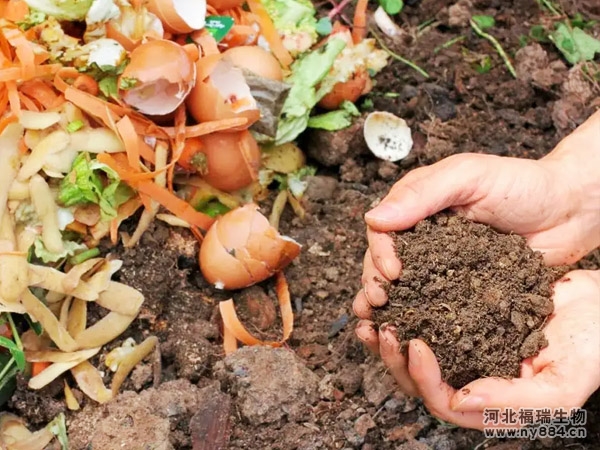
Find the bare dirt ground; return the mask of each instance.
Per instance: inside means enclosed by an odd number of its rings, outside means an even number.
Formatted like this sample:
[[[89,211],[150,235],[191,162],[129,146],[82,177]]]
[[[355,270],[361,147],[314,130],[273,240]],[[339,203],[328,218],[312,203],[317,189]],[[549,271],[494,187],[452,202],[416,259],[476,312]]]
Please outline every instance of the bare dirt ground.
[[[366,245],[363,214],[386,193],[392,183],[409,170],[460,152],[478,152],[529,158],[540,158],[598,107],[598,87],[582,75],[581,67],[569,68],[552,45],[526,39],[532,26],[540,23],[543,14],[535,0],[480,0],[462,1],[425,0],[408,2],[397,21],[408,31],[402,42],[387,44],[428,71],[429,80],[395,60],[378,77],[370,109],[388,110],[408,120],[416,143],[410,156],[398,164],[378,161],[368,153],[361,138],[360,124],[335,134],[313,133],[301,143],[319,170],[311,180],[306,197],[307,218],[303,222],[286,210],[281,223],[282,231],[302,243],[303,251],[286,271],[294,306],[295,330],[285,349],[245,348],[224,358],[216,305],[227,297],[206,285],[196,265],[197,243],[187,234],[157,224],[136,250],[113,249],[125,261],[119,280],[140,289],[146,298],[141,315],[113,347],[131,335],[138,340],[153,333],[160,338],[160,353],[136,369],[115,401],[101,407],[86,401],[83,410],[66,414],[72,450],[155,449],[286,449],[438,450],[481,449],[507,450],[552,449],[600,449],[600,400],[592,399],[588,405],[588,438],[583,441],[554,439],[538,440],[485,441],[480,432],[453,427],[430,416],[419,401],[400,394],[382,366],[356,341],[351,303],[359,287],[362,261]],[[43,425],[64,407],[61,381],[35,393],[21,386],[8,406],[35,426]],[[476,36],[465,22],[465,12],[494,15],[497,24],[492,31],[514,61],[520,78],[513,79],[487,41]],[[243,319],[250,329],[264,337],[279,337],[280,320],[269,316],[269,299],[259,307],[249,305]],[[589,19],[600,19],[600,2],[571,0],[561,4],[570,15],[579,12]],[[492,64],[488,73],[477,73],[467,55],[490,55]],[[272,280],[253,289],[254,298],[266,294],[274,300]],[[596,252],[580,264],[584,268],[600,268],[600,255]],[[464,35],[463,41],[434,52],[451,39]],[[419,28],[420,24],[435,19],[435,24]]]

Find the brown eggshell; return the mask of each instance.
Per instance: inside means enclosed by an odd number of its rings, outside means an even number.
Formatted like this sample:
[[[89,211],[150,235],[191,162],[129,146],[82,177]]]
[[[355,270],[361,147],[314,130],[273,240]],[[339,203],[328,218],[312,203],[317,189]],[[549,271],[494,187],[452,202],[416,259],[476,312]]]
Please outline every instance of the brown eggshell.
[[[223,55],[224,59],[230,60],[235,66],[249,70],[257,75],[265,78],[279,81],[283,81],[283,72],[280,64],[272,53],[258,46],[238,46],[226,50]]]
[[[322,98],[318,104],[321,107],[328,110],[334,110],[338,109],[343,101],[356,102],[364,92],[369,80],[369,76],[366,70],[362,69],[355,73],[353,77],[347,81],[342,83],[337,83],[329,93]]]
[[[226,192],[234,191],[245,187],[257,179],[261,156],[260,150],[256,141],[248,130],[234,132],[219,132],[201,137],[202,147],[200,151],[206,155],[206,173],[202,176],[211,186]]]
[[[147,4],[148,10],[157,16],[161,21],[166,31],[175,34],[180,34],[189,33],[203,27],[204,23],[202,19],[202,24],[196,27],[192,26],[188,21],[184,20],[183,14],[180,15],[177,11],[175,4],[176,0],[148,0]],[[202,2],[198,2],[197,4],[198,12],[203,7]],[[203,16],[205,15],[206,6],[204,4],[204,12],[202,12]]]
[[[246,283],[250,279],[250,275],[241,262],[231,254],[226,249],[216,235],[217,231],[216,226],[218,219],[209,229],[202,243],[200,250],[199,259],[200,267],[204,277],[209,284],[216,285],[221,282],[225,289],[231,289],[230,286],[235,286]]]
[[[187,98],[186,103],[189,112],[198,123],[224,119],[244,117],[248,119],[247,123],[231,130],[247,129],[254,123],[260,119],[260,112],[257,108],[236,112],[232,108],[231,104],[227,103],[219,91],[213,84],[210,76],[216,66],[220,61],[222,55],[212,55],[207,58],[200,58],[196,63],[197,78],[195,84]]]
[[[206,280],[211,284],[220,283],[224,289],[239,289],[263,281],[284,268],[299,254],[301,247],[298,243],[279,234],[269,223],[266,217],[258,211],[258,206],[254,204],[248,204],[229,212],[217,219],[207,233],[200,249],[200,268]],[[236,264],[231,264],[231,258],[236,259]]]
[[[122,98],[129,105],[137,108],[144,114],[159,116],[170,114],[182,103],[191,90],[196,80],[196,66],[186,51],[176,43],[166,40],[154,40],[143,44],[135,48],[130,55],[130,61],[121,76],[122,79],[135,79],[138,83],[132,88],[122,91]],[[145,90],[154,91],[149,97]]]

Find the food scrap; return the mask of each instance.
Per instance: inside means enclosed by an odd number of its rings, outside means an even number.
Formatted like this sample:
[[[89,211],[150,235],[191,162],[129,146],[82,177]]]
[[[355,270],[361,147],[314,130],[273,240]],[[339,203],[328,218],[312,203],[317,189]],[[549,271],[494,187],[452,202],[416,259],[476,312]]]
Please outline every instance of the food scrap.
[[[105,387],[100,371],[89,361],[136,319],[144,299],[140,291],[111,280],[123,263],[100,248],[99,244],[135,246],[155,219],[190,230],[200,243],[199,264],[205,279],[219,289],[238,289],[275,277],[284,326],[282,341],[262,344],[280,346],[291,334],[293,320],[287,284],[282,271],[300,253],[301,245],[277,232],[279,218],[287,203],[302,219],[305,178],[315,172],[294,140],[308,127],[334,130],[349,126],[360,113],[354,103],[372,88],[371,78],[386,65],[388,55],[363,33],[366,3],[357,12],[354,31],[336,22],[326,33],[319,29],[317,12],[309,0],[213,0],[191,3],[181,0],[64,0],[0,0],[0,271],[0,322],[12,333],[1,342],[10,352],[9,360],[0,359],[0,386],[9,386],[18,372],[27,372],[31,389],[40,389],[64,374],[65,399],[70,410],[81,407],[70,389],[74,384],[92,400],[103,404],[115,396],[129,372],[159,344],[153,335],[138,344],[131,340],[106,355],[106,364],[114,374],[110,388]],[[226,350],[231,351],[238,341],[251,345],[262,343],[245,330],[235,315],[233,300],[220,304]],[[48,429],[27,433],[17,417],[3,416],[0,438],[10,440],[12,430],[50,440]],[[259,211],[259,204],[277,190],[269,220]],[[88,324],[88,309],[93,305],[108,312],[102,319]],[[125,224],[135,219],[138,225],[131,234]],[[7,398],[0,387],[0,402]]]

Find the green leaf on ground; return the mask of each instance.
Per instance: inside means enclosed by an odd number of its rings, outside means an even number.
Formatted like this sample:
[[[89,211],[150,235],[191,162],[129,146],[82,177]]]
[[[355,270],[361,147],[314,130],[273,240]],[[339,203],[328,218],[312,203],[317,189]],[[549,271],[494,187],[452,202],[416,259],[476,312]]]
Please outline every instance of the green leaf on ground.
[[[600,53],[600,40],[594,38],[581,29],[576,27],[571,29],[564,23],[559,23],[555,31],[550,34],[550,39],[561,52],[570,64],[574,65],[579,62],[590,61],[594,59],[596,53]]]
[[[485,30],[491,28],[495,26],[495,21],[494,17],[487,15],[474,15],[473,17],[472,15],[472,20],[478,25],[481,30]]]

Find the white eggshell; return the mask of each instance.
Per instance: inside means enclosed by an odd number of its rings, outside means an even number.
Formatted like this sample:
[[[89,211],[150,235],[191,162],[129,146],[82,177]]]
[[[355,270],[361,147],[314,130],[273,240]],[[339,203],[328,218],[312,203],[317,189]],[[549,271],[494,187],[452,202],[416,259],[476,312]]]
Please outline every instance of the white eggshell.
[[[387,112],[376,111],[369,114],[365,120],[363,131],[364,137],[368,147],[375,156],[380,159],[393,162],[398,161],[406,157],[412,149],[413,143],[411,131],[405,120]]]

